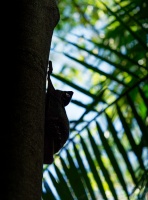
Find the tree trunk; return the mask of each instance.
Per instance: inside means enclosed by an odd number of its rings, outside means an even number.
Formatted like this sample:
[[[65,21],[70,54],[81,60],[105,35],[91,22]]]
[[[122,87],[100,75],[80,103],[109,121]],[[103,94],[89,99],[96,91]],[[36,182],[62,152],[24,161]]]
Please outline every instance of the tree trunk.
[[[6,19],[8,26],[6,26],[6,32],[9,33],[9,37],[7,34],[7,47],[4,54],[7,55],[9,62],[5,60],[6,65],[5,70],[7,80],[5,81],[8,85],[3,94],[5,108],[5,113],[2,123],[5,122],[4,134],[1,134],[1,142],[4,148],[3,149],[1,159],[3,166],[1,173],[3,177],[2,181],[3,187],[2,199],[11,200],[40,200],[41,198],[42,185],[43,155],[44,118],[45,100],[45,89],[46,73],[51,41],[54,28],[58,22],[59,18],[59,12],[55,0],[16,0],[8,2],[6,15],[9,15],[9,20]],[[8,100],[7,105],[5,100]]]

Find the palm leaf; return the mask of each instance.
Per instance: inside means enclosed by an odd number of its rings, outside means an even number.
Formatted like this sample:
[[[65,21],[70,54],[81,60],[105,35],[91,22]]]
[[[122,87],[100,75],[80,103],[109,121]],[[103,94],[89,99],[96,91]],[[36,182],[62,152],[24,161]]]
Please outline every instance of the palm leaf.
[[[44,180],[44,185],[45,191],[42,191],[42,199],[47,199],[56,200],[56,199],[51,189],[50,188],[49,184],[45,181]]]
[[[56,187],[58,192],[59,192],[59,195],[64,199],[73,199],[73,197],[69,187],[68,188],[66,177],[65,180],[61,172],[58,167],[54,164],[54,168],[56,172],[56,174],[59,180],[59,185],[60,186]],[[61,196],[60,194],[61,192]]]
[[[85,182],[87,188],[92,199],[95,200],[96,199],[93,188],[92,187],[91,183],[89,177],[88,179],[87,171],[81,157],[80,157],[78,149],[76,146],[77,145],[73,145],[74,150],[77,162],[78,162],[79,168],[81,172]]]
[[[113,169],[114,167],[114,171],[118,174],[118,178],[120,182],[121,186],[122,184],[123,189],[126,193],[127,197],[129,196],[128,193],[125,181],[122,174],[121,170],[117,161],[111,148],[112,147],[110,147],[108,142],[104,136],[103,131],[102,131],[100,126],[99,123],[96,122],[97,127],[99,134],[101,140],[105,150],[107,154],[109,159],[110,159],[110,164],[111,162]]]
[[[93,176],[95,177],[96,183],[98,187],[98,189],[99,189],[103,199],[107,200],[107,196],[106,196],[104,187],[103,187],[101,179],[99,174],[93,161],[92,158],[91,154],[89,152],[87,147],[85,143],[81,138],[80,141],[84,150],[88,163],[91,169],[92,172],[93,170]]]
[[[88,128],[87,132],[88,131],[89,140],[90,140],[92,148],[93,148],[93,152],[95,155],[100,168],[101,169],[105,179],[108,184],[108,185],[113,196],[115,200],[118,199],[113,183],[110,177],[111,176],[108,171],[104,165],[104,164],[101,158],[101,153],[98,147],[97,146],[97,145],[94,140],[94,139],[91,134],[90,130]]]
[[[120,138],[119,140],[118,135],[114,126],[113,125],[111,118],[109,117],[107,113],[106,114],[105,112],[108,123],[108,128],[114,139],[114,142],[117,146],[120,153],[123,157],[129,172],[130,172],[130,176],[131,175],[133,180],[135,184],[137,184],[137,180],[135,176],[135,174],[130,161],[128,157],[127,153],[122,144],[120,141]]]

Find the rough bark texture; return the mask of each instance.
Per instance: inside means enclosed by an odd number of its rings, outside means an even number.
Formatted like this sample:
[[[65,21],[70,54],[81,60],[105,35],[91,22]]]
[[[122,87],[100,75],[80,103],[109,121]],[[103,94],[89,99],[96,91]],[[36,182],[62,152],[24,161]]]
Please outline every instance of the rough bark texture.
[[[2,158],[2,162],[4,166],[2,170],[3,176],[2,182],[4,189],[1,198],[8,200],[41,200],[43,156],[43,145],[45,101],[45,88],[46,72],[51,42],[53,31],[59,19],[59,14],[58,9],[54,0],[20,0],[18,1],[8,2],[9,23],[13,26],[6,29],[9,30],[8,46],[6,50],[6,55],[10,58],[9,65],[6,65],[7,81],[9,92],[10,101],[9,102],[6,109],[7,115],[5,115],[3,119],[6,124],[3,136],[1,139],[5,148],[4,149]]]

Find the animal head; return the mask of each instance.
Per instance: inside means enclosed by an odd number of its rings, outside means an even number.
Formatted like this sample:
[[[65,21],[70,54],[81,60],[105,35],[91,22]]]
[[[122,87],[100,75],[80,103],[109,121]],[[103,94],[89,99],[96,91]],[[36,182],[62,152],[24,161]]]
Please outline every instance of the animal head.
[[[55,90],[57,95],[60,97],[65,107],[66,106],[70,103],[70,102],[73,95],[73,92],[71,91],[67,91]]]

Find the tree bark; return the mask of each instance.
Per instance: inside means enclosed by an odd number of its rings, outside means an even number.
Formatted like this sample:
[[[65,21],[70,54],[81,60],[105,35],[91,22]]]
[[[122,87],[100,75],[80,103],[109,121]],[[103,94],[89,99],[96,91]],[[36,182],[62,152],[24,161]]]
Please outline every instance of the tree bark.
[[[7,12],[9,15],[8,23],[12,25],[6,28],[7,33],[9,30],[9,37],[7,37],[7,49],[5,49],[5,56],[7,55],[9,59],[9,65],[5,60],[6,65],[5,72],[7,75],[7,82],[8,88],[5,87],[5,92],[2,96],[9,101],[7,104],[4,102],[6,106],[5,114],[2,121],[5,123],[5,133],[1,137],[1,144],[4,148],[3,152],[1,151],[2,156],[1,157],[3,165],[1,172],[3,176],[2,183],[3,184],[2,199],[11,200],[40,200],[41,198],[42,187],[43,159],[43,146],[44,126],[45,104],[45,88],[46,74],[51,42],[53,31],[59,19],[59,12],[55,0],[15,0],[11,2],[8,1]],[[5,95],[7,92],[7,98]]]

